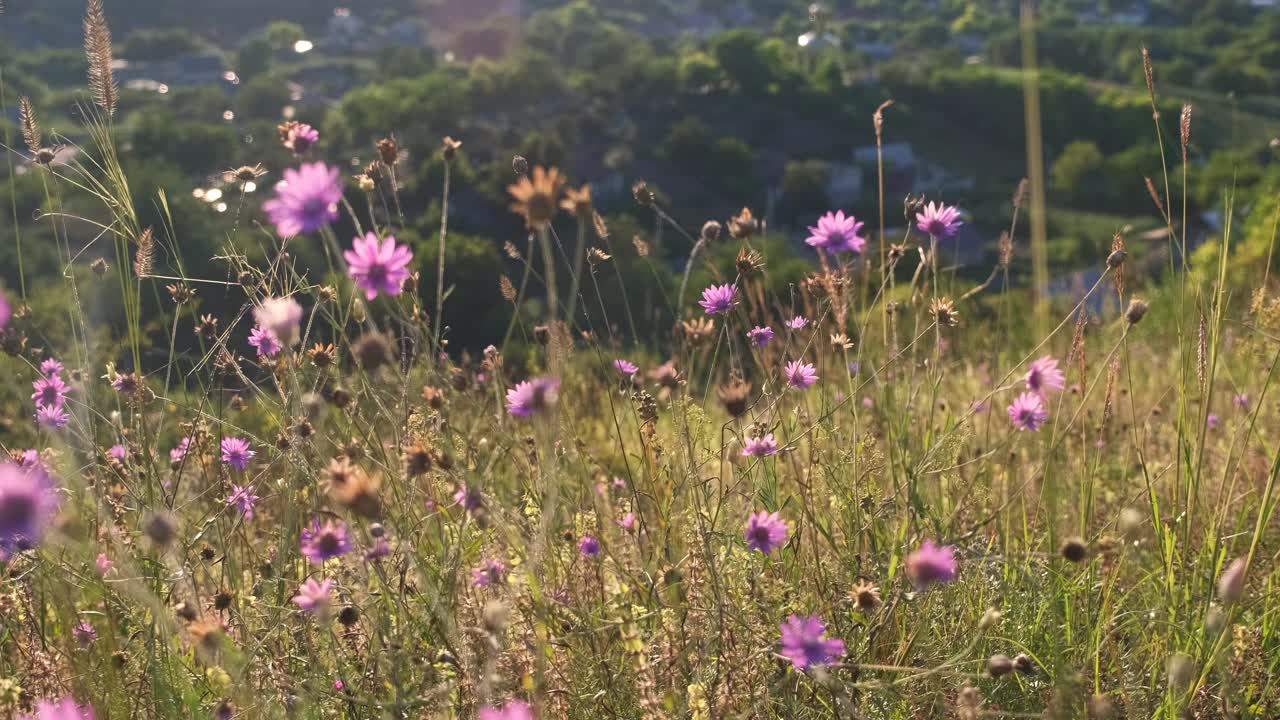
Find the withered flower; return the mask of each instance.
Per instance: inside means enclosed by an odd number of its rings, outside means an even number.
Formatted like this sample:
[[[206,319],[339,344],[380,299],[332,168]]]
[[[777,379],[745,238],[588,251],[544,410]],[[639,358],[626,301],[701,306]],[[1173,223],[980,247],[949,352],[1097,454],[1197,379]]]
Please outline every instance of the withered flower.
[[[547,169],[537,165],[533,170],[532,177],[522,176],[518,181],[507,188],[514,201],[510,207],[512,211],[523,216],[529,229],[540,230],[548,226],[555,215],[560,194],[565,182],[558,169],[554,168]]]

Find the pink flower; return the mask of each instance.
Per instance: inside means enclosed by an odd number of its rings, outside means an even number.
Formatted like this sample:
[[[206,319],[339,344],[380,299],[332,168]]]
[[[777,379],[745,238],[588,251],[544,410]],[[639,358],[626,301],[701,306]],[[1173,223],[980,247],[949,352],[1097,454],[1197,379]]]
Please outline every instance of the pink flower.
[[[395,238],[389,235],[381,241],[374,233],[368,231],[363,238],[355,237],[352,249],[343,253],[349,265],[349,274],[356,285],[364,289],[367,299],[372,300],[381,292],[394,296],[401,294],[403,284],[413,273],[407,268],[413,257],[408,245],[398,245]]]
[[[37,702],[34,715],[19,715],[16,720],[95,720],[95,714],[91,707],[78,705],[72,697],[65,697],[57,700],[44,700]]]
[[[559,379],[542,377],[522,382],[507,391],[506,402],[509,414],[515,417],[526,418],[556,403],[559,384]]]
[[[780,447],[773,434],[767,434],[760,437],[747,439],[742,450],[742,455],[750,457],[762,457],[774,455],[779,451]]]
[[[507,569],[504,563],[495,559],[487,559],[479,566],[471,570],[472,585],[478,587],[501,584],[506,581]]]
[[[629,377],[633,376],[639,371],[639,367],[633,363],[623,358],[614,359],[613,366],[617,372],[625,377]]]
[[[109,571],[113,568],[114,564],[105,553],[99,553],[96,559],[95,564],[96,570],[100,576],[105,577]]]
[[[765,348],[775,335],[774,331],[769,326],[757,326],[748,331],[747,336],[750,341],[756,346],[760,348]]]
[[[1059,367],[1057,360],[1048,354],[1031,363],[1025,378],[1026,389],[1044,396],[1046,390],[1061,391],[1065,386],[1065,375]]]
[[[737,286],[732,284],[725,284],[721,285],[711,285],[703,291],[699,305],[703,307],[705,314],[727,314],[737,303]]]
[[[257,326],[273,334],[282,347],[293,346],[300,338],[300,327],[303,314],[302,308],[297,301],[290,297],[272,297],[266,299],[254,309],[254,319]]]
[[[282,349],[279,341],[271,331],[260,327],[255,326],[250,333],[248,343],[257,350],[258,354],[263,357],[273,357]]]
[[[784,369],[784,376],[789,386],[803,390],[808,388],[817,382],[819,378],[813,365],[799,360],[795,360],[788,363]]]
[[[944,583],[953,581],[957,573],[957,564],[955,558],[955,549],[950,546],[939,546],[931,541],[925,541],[919,549],[909,555],[906,560],[906,573],[918,589],[923,590],[936,583]]]
[[[797,331],[805,328],[809,321],[803,316],[797,315],[786,322],[786,326],[793,331]]]
[[[632,512],[627,512],[617,522],[618,526],[624,530],[629,532],[635,528],[636,520],[636,515]]]
[[[225,499],[227,505],[233,506],[240,510],[245,520],[252,520],[254,516],[254,508],[256,501],[260,499],[257,495],[253,494],[253,486],[242,487],[233,483],[231,495]]]
[[[958,208],[939,203],[930,202],[916,216],[918,229],[936,239],[942,239],[954,236],[963,223],[959,219],[959,212]]]
[[[758,551],[764,554],[769,554],[784,545],[788,539],[789,531],[788,525],[777,512],[769,512],[761,511],[750,515],[745,532],[745,540],[749,550]]]
[[[826,625],[817,615],[805,617],[791,615],[786,622],[780,625],[781,645],[781,655],[789,659],[796,670],[803,670],[810,667],[828,665],[840,659],[845,654],[845,643],[839,639],[826,637]]]
[[[283,175],[283,180],[276,185],[274,197],[263,204],[263,208],[281,237],[288,238],[307,232],[312,232],[336,220],[338,216],[338,204],[343,195],[339,170],[318,162],[302,164],[298,169],[285,169]]]
[[[805,241],[810,246],[831,252],[850,251],[861,253],[866,245],[866,239],[859,235],[864,223],[857,221],[853,215],[846,216],[841,209],[835,212],[829,212],[820,217],[816,225],[808,228],[810,235]]]
[[[52,407],[61,408],[65,403],[69,388],[58,375],[40,377],[32,383],[34,391],[31,397],[38,407]]]
[[[244,471],[252,457],[256,456],[256,451],[250,449],[250,445],[247,440],[237,437],[227,437],[222,440],[220,445],[222,462],[239,471]]]
[[[64,427],[68,424],[70,417],[62,406],[38,406],[37,412],[35,418],[38,425],[47,429],[60,429]]]
[[[535,720],[531,707],[526,702],[519,700],[511,700],[501,708],[494,706],[486,706],[479,711],[477,720]]]
[[[1040,395],[1033,392],[1024,392],[1016,398],[1012,404],[1008,406],[1008,413],[1011,421],[1019,431],[1037,431],[1047,422],[1049,414],[1043,403]]]
[[[304,611],[313,612],[318,612],[328,607],[332,600],[332,591],[335,585],[334,580],[328,579],[318,582],[314,578],[309,578],[300,587],[297,595],[292,598],[292,602]]]

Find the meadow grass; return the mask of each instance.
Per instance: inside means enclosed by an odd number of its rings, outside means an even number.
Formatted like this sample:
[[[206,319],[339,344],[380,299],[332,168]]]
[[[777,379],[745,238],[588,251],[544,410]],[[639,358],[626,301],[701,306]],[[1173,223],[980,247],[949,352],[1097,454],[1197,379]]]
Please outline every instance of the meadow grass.
[[[1280,304],[1270,293],[1267,269],[1248,269],[1250,286],[1232,286],[1230,203],[1216,267],[1192,272],[1185,262],[1185,200],[1168,196],[1168,173],[1186,173],[1190,109],[1181,118],[1179,152],[1152,172],[1170,266],[1161,278],[1136,278],[1119,232],[1092,287],[1057,301],[1010,285],[1010,271],[1025,274],[1028,210],[1043,214],[1042,176],[1014,192],[1008,218],[981,219],[1008,228],[985,283],[960,277],[946,264],[959,215],[922,198],[907,198],[904,235],[887,238],[883,191],[874,234],[842,216],[821,218],[812,229],[813,272],[784,295],[770,292],[764,226],[749,210],[692,234],[642,182],[635,201],[689,244],[680,287],[622,288],[626,318],[611,318],[602,284],[622,283],[620,257],[652,248],[611,238],[588,193],[566,192],[559,172],[517,161],[510,195],[528,230],[526,246],[509,250],[521,278],[449,278],[449,161],[466,148],[446,137],[438,261],[423,268],[393,238],[412,208],[400,208],[395,141],[378,145],[380,160],[354,180],[367,212],[348,201],[336,170],[317,162],[312,127],[282,125],[282,140],[299,156],[262,212],[275,233],[233,232],[221,257],[226,278],[187,277],[179,227],[142,228],[119,155],[109,37],[99,3],[91,2],[85,30],[94,101],[84,107],[86,142],[73,164],[47,162],[32,109],[26,153],[10,153],[44,181],[48,199],[43,216],[60,242],[62,279],[23,277],[23,288],[5,291],[4,369],[36,394],[8,421],[0,467],[0,708],[7,718],[1150,718],[1280,717],[1275,513],[1280,450],[1273,446]],[[488,283],[513,309],[507,333],[477,355],[450,349],[447,283]],[[68,298],[63,345],[45,345],[50,321],[25,305],[27,284],[62,282]],[[637,345],[632,303],[642,298],[674,310],[672,340]],[[91,226],[94,250],[115,260],[83,273],[87,247],[72,247],[68,224]],[[198,313],[200,293],[235,293],[241,309],[226,318]],[[97,199],[102,211],[82,218],[60,211],[68,194]],[[322,249],[326,267],[301,268],[289,250],[304,244]],[[694,269],[715,280],[697,303],[685,295]],[[891,113],[882,105],[867,129],[879,143]],[[436,271],[435,293],[424,301],[418,275]],[[259,176],[254,168],[232,171],[228,186]],[[337,237],[339,222],[357,229],[355,241]],[[166,315],[143,317],[159,296]]]

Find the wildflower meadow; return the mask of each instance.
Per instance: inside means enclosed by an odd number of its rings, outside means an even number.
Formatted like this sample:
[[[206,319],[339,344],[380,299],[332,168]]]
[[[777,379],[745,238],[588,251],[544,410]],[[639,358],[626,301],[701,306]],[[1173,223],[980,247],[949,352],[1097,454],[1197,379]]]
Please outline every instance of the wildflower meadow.
[[[679,259],[655,253],[652,236],[621,236],[567,172],[516,155],[497,193],[523,227],[492,274],[455,268],[452,199],[490,190],[464,181],[470,142],[465,128],[432,126],[438,145],[406,146],[390,127],[359,166],[328,155],[322,117],[289,119],[268,140],[286,161],[220,169],[235,225],[210,254],[218,272],[196,275],[164,186],[141,186],[129,176],[110,30],[102,0],[88,0],[83,24],[88,73],[71,160],[54,161],[72,133],[47,134],[30,99],[19,101],[22,141],[6,152],[44,185],[39,221],[52,228],[61,272],[0,289],[1,366],[9,381],[0,408],[0,716],[38,720],[240,718],[399,719],[1246,718],[1280,718],[1280,548],[1276,371],[1280,364],[1280,305],[1270,271],[1274,224],[1262,260],[1234,256],[1234,215],[1277,210],[1226,204],[1214,252],[1188,252],[1185,192],[1199,109],[1164,114],[1158,65],[1139,48],[1159,159],[1146,168],[1158,237],[1139,241],[1117,226],[1084,287],[1049,290],[1059,270],[1044,251],[1042,166],[1011,187],[996,217],[975,215],[962,192],[885,197],[883,157],[869,176],[876,212],[827,207],[798,229],[774,230],[763,206],[716,218],[678,214],[658,183],[629,177],[627,201]],[[1005,227],[977,280],[957,270],[966,225]],[[888,100],[846,130],[879,148],[897,131]],[[421,163],[438,163],[430,209],[407,203],[399,184]],[[455,338],[493,312],[502,323],[475,348]],[[36,282],[60,286],[65,303],[29,303]],[[423,240],[406,229],[430,211],[434,233]]]

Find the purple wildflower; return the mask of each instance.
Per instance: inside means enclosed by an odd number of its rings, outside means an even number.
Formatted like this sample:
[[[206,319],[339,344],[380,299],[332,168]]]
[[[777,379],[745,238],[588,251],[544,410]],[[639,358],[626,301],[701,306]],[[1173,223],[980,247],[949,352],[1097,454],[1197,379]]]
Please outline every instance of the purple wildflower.
[[[392,551],[391,544],[384,535],[383,537],[378,537],[373,541],[373,546],[364,553],[364,557],[366,561],[374,561],[389,556]]]
[[[232,484],[232,492],[225,500],[226,504],[238,508],[246,521],[254,519],[254,508],[256,501],[260,499],[257,495],[253,494],[253,486],[242,487],[238,485]]]
[[[484,498],[479,488],[473,486],[461,485],[455,493],[454,498],[455,502],[461,506],[469,513],[473,513],[484,508]]]
[[[782,655],[790,660],[795,669],[802,670],[811,667],[828,665],[842,657],[845,651],[845,643],[839,639],[826,637],[826,625],[817,615],[805,617],[791,615],[788,620],[780,625]]]
[[[639,371],[639,367],[633,363],[623,358],[618,358],[613,361],[613,366],[616,371],[625,377],[629,377],[633,376]]]
[[[637,519],[635,513],[631,512],[626,512],[621,518],[616,521],[618,526],[622,529],[629,532],[633,530],[636,524]]]
[[[473,586],[480,587],[502,584],[505,582],[507,571],[505,564],[495,559],[486,559],[478,567],[471,569],[471,582]]]
[[[374,233],[368,231],[363,238],[354,238],[352,249],[343,253],[349,265],[348,273],[356,285],[365,290],[366,298],[372,301],[380,291],[395,297],[401,293],[404,281],[413,275],[408,268],[413,256],[408,245],[398,245],[394,236],[389,235],[380,241]]]
[[[106,453],[108,457],[120,461],[124,461],[127,456],[127,450],[123,444],[117,444],[110,447]]]
[[[108,556],[104,553],[99,553],[95,561],[95,568],[99,575],[105,577],[110,570],[114,567],[114,562],[110,560]]]
[[[70,418],[63,406],[38,406],[35,418],[38,425],[47,429],[60,429],[64,427],[68,424]]]
[[[290,297],[277,298],[273,297],[266,299],[254,309],[254,318],[257,326],[271,332],[282,347],[289,347],[298,342],[303,310],[297,301]]]
[[[222,462],[239,471],[245,470],[250,460],[256,455],[256,451],[250,449],[250,444],[247,440],[237,437],[227,437],[222,440],[220,445]]]
[[[846,216],[841,209],[835,212],[829,212],[820,217],[816,225],[808,228],[810,235],[805,242],[810,246],[831,252],[849,251],[861,253],[866,245],[867,240],[859,235],[864,223],[857,221],[853,215]]]
[[[1048,420],[1049,414],[1043,403],[1041,396],[1033,392],[1024,392],[1017,397],[1012,404],[1008,406],[1008,413],[1011,421],[1018,430],[1036,432]]]
[[[260,356],[265,357],[272,357],[279,353],[282,348],[280,342],[270,330],[255,326],[249,336],[248,343],[255,348]]]
[[[36,703],[35,714],[18,716],[17,720],[95,720],[96,716],[92,708],[78,704],[70,697],[65,697],[57,700],[42,700]]]
[[[173,448],[169,451],[169,456],[172,464],[176,464],[181,463],[185,458],[191,448],[193,443],[192,438],[188,436],[182,438],[178,445]]]
[[[54,407],[61,408],[66,402],[68,387],[59,375],[42,376],[31,384],[34,390],[32,397],[38,407]]]
[[[299,155],[303,154],[319,141],[319,131],[312,126],[304,123],[291,123],[285,131],[282,143],[284,147]]]
[[[0,331],[6,330],[11,314],[11,307],[4,292],[0,289]]]
[[[750,341],[759,348],[765,348],[768,344],[775,336],[774,330],[767,326],[757,326],[748,331],[747,336]]]
[[[300,542],[302,554],[310,561],[315,564],[321,564],[330,559],[343,555],[351,550],[352,544],[348,536],[346,525],[339,521],[327,521],[322,525],[318,519],[314,519],[309,527],[302,531]]]
[[[0,465],[0,560],[6,559],[12,553],[33,547],[40,541],[46,527],[57,510],[57,499],[54,493],[52,480],[42,466],[24,467],[3,461]]]
[[[554,378],[542,377],[519,383],[513,388],[508,389],[506,399],[507,407],[509,414],[515,417],[526,418],[555,403],[559,386],[559,380]]]
[[[1233,395],[1232,401],[1234,406],[1238,409],[1244,411],[1248,411],[1251,406],[1251,397],[1246,393],[1238,393]]]
[[[774,455],[779,451],[780,447],[773,434],[766,434],[762,436],[754,438],[748,438],[742,450],[742,455],[752,457],[761,457]]]
[[[939,546],[931,541],[925,541],[919,549],[909,555],[906,560],[906,573],[916,587],[921,590],[927,589],[931,584],[951,582],[955,579],[957,571],[954,546]]]
[[[334,581],[326,578],[319,582],[313,578],[309,578],[299,587],[297,595],[292,598],[292,602],[305,611],[315,613],[327,608],[332,601],[332,591],[335,585]]]
[[[72,631],[72,635],[76,642],[83,647],[87,647],[97,640],[98,635],[94,626],[90,623],[86,621],[82,621],[74,627]]]
[[[918,229],[936,239],[944,239],[954,236],[963,223],[959,219],[960,214],[958,208],[939,203],[930,202],[916,216]]]
[[[501,708],[494,706],[486,706],[479,711],[477,720],[535,720],[531,707],[526,702],[519,700],[510,700]]]
[[[263,208],[280,236],[286,238],[314,231],[338,218],[337,206],[342,197],[342,189],[339,170],[318,162],[302,164],[298,169],[285,169],[283,175],[284,179],[275,186],[275,197],[264,203]]]
[[[801,315],[797,315],[786,322],[786,326],[790,329],[794,331],[802,330],[808,325],[808,319]]]
[[[578,542],[578,549],[581,555],[585,557],[595,557],[600,554],[601,548],[599,540],[593,536],[589,535],[583,535]]]
[[[737,303],[737,286],[732,284],[724,284],[722,285],[711,285],[702,292],[702,299],[698,303],[704,310],[706,314],[727,314]]]
[[[789,533],[788,525],[777,512],[770,512],[760,511],[749,516],[745,534],[746,543],[749,550],[758,551],[764,554],[769,554],[786,543]]]
[[[819,378],[813,365],[809,363],[805,363],[800,360],[795,360],[788,363],[784,369],[784,374],[787,384],[791,387],[803,390],[808,388],[817,382]]]
[[[65,369],[64,365],[56,359],[51,358],[43,360],[39,367],[40,374],[46,377],[60,375]]]
[[[1220,423],[1220,417],[1216,414],[1210,413],[1207,417],[1207,426],[1209,430],[1214,430],[1218,428]]]
[[[1028,390],[1043,396],[1047,390],[1061,391],[1065,386],[1065,376],[1058,363],[1057,359],[1047,354],[1031,363],[1024,380]]]

